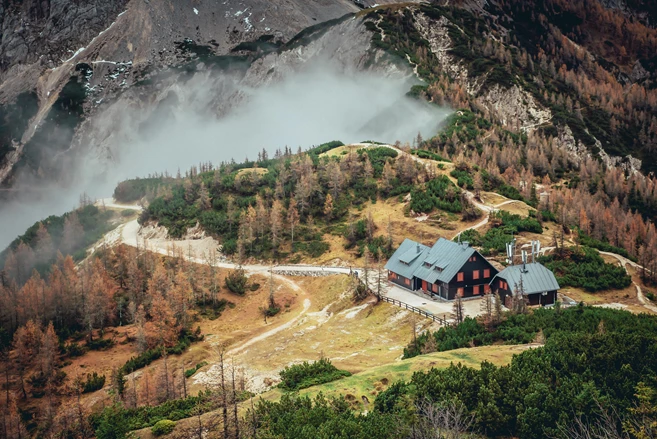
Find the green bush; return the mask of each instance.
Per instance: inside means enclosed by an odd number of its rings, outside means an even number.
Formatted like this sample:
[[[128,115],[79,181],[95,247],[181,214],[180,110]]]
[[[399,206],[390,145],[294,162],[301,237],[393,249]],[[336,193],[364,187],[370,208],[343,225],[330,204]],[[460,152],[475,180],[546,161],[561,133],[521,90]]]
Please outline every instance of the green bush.
[[[441,176],[427,182],[425,186],[425,190],[417,189],[411,190],[411,200],[410,207],[413,211],[426,213],[430,212],[435,208],[455,213],[460,213],[463,209],[460,199],[460,195],[461,191],[455,186],[447,176],[441,174]]]
[[[457,184],[459,187],[471,190],[474,188],[474,184],[471,172],[464,170],[455,169],[450,172],[451,176],[457,179]]]
[[[184,373],[186,378],[188,378],[192,376],[201,368],[208,364],[207,362],[203,361],[203,362],[196,364],[197,365],[193,368],[185,370],[185,372]]]
[[[332,365],[329,359],[323,358],[314,363],[304,362],[300,364],[287,367],[280,372],[281,382],[278,386],[285,390],[294,391],[329,382],[351,375],[348,371],[341,370]]]
[[[64,346],[64,352],[71,357],[78,357],[83,355],[87,352],[87,348],[80,346],[78,343],[72,342]]]
[[[430,151],[420,149],[416,149],[411,151],[411,154],[418,156],[420,158],[443,162],[450,162],[450,160],[446,159],[438,154],[435,153]]]
[[[238,295],[243,296],[246,292],[248,278],[247,277],[244,270],[240,267],[232,271],[225,279],[225,285],[228,290]]]
[[[543,233],[543,228],[537,219],[530,216],[523,218],[519,215],[510,213],[504,210],[500,210],[492,216],[501,219],[503,225],[510,229],[511,229],[517,232]]]
[[[147,350],[135,357],[131,357],[122,367],[124,373],[127,374],[144,367],[150,364],[161,357],[164,349],[161,345],[155,348]],[[197,327],[197,330],[193,333],[188,330],[183,330],[177,344],[172,347],[166,348],[167,354],[172,354],[179,355],[194,342],[202,340],[203,336],[200,332],[200,328]]]
[[[91,350],[95,350],[99,351],[106,350],[113,346],[115,342],[111,339],[104,339],[100,338],[88,342],[86,346]]]
[[[156,423],[151,429],[152,434],[155,436],[159,436],[171,433],[174,429],[176,425],[176,422],[169,420],[161,420]]]
[[[86,380],[82,384],[83,389],[82,393],[90,393],[102,389],[105,383],[106,378],[105,375],[99,375],[95,372],[92,374],[87,374]]]
[[[95,431],[97,439],[124,439],[129,431],[152,427],[162,420],[176,421],[192,416],[193,411],[199,410],[203,413],[209,412],[217,407],[210,397],[211,392],[200,392],[198,396],[191,396],[184,399],[171,400],[156,406],[143,406],[136,408],[126,408],[121,404],[115,404],[106,408],[101,411],[90,416],[90,422]]]

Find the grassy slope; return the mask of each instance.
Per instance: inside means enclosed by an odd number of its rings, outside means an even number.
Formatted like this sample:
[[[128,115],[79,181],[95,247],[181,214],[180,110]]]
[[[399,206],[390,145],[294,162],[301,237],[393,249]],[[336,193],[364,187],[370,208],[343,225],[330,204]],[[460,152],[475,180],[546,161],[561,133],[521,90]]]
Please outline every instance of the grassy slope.
[[[414,372],[426,370],[432,368],[446,368],[452,363],[459,363],[471,367],[478,368],[481,362],[485,360],[497,365],[504,365],[509,363],[513,356],[535,345],[495,345],[461,349],[445,352],[438,352],[373,367],[349,377],[332,382],[302,390],[299,394],[313,397],[321,392],[328,396],[344,396],[352,405],[356,409],[362,410],[367,409],[369,404],[373,402],[377,394],[384,390],[391,384],[397,381],[410,379]],[[281,389],[275,389],[260,396],[266,400],[278,400],[282,394]]]

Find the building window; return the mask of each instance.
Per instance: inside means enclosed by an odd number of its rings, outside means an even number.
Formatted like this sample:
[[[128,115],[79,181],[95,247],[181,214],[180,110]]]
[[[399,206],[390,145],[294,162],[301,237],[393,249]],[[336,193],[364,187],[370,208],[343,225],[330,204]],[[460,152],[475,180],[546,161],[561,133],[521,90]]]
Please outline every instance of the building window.
[[[479,279],[479,274],[480,274],[479,270],[473,270],[473,279],[475,280]]]
[[[458,288],[457,293],[459,297],[463,297],[464,295],[464,289],[465,288],[462,287]]]
[[[434,293],[438,293],[438,286],[437,284],[433,284],[432,287],[432,289]]]
[[[457,275],[457,281],[459,282],[463,282],[464,280],[464,274],[463,272],[459,272]]]
[[[480,293],[480,287],[479,285],[475,285],[474,287],[473,285],[473,295],[479,295]]]
[[[484,278],[490,278],[490,269],[484,269]]]
[[[406,278],[404,281],[405,283],[405,285],[410,286],[411,282],[409,281],[411,280]]]
[[[484,284],[484,293],[487,294],[491,292],[491,290],[490,285],[486,284],[485,286]]]

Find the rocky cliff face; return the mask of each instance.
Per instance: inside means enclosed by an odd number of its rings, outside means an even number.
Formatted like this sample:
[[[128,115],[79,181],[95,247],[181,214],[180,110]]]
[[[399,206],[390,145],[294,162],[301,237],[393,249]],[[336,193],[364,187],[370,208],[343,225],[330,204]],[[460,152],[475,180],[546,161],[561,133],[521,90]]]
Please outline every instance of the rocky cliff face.
[[[280,45],[288,41],[302,29],[358,11],[363,7],[371,6],[374,1],[330,0],[169,0],[10,0],[0,4],[0,21],[2,28],[0,39],[0,183],[11,184],[18,167],[40,177],[48,176],[56,158],[70,149],[75,140],[89,135],[85,132],[77,132],[82,120],[91,121],[99,106],[121,95],[136,85],[144,85],[148,74],[189,63],[191,51],[202,57],[228,55],[239,43],[260,40]],[[149,87],[142,87],[136,92],[127,95],[151,93]],[[223,94],[219,92],[214,102],[223,101]],[[157,93],[148,101],[159,102]],[[41,148],[45,142],[49,145],[47,153]],[[259,76],[252,70],[250,78]],[[17,118],[17,102],[21,103]]]

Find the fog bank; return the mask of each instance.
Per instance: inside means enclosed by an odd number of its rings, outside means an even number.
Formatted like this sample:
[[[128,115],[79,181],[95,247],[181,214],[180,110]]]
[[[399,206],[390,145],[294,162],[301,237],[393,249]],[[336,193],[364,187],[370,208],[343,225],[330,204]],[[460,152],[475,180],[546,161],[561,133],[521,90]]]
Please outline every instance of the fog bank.
[[[94,198],[110,197],[117,183],[125,179],[167,171],[172,174],[196,164],[209,161],[218,164],[222,161],[254,159],[263,148],[271,152],[287,145],[295,151],[299,146],[304,149],[333,139],[351,143],[369,140],[392,143],[397,140],[410,142],[420,132],[424,138],[431,137],[450,111],[404,97],[412,84],[407,80],[387,78],[370,74],[338,71],[324,65],[317,65],[286,77],[282,82],[255,89],[238,88],[245,99],[222,118],[216,118],[214,109],[205,105],[212,100],[212,89],[203,81],[191,82],[177,89],[175,99],[157,111],[145,130],[143,111],[126,109],[121,115],[120,128],[113,133],[109,147],[99,152],[92,143],[87,149],[90,155],[77,158],[77,164],[67,171],[70,178],[66,185],[54,183],[27,190],[27,182],[17,188],[23,191],[19,199],[4,203],[0,208],[0,250],[4,247],[35,222],[53,214],[61,214],[75,207],[82,192]]]

